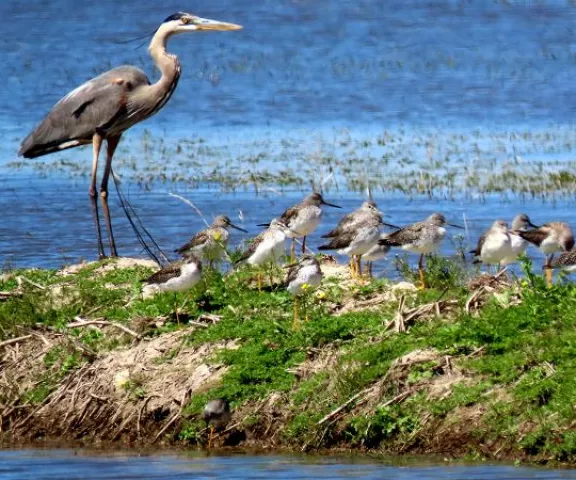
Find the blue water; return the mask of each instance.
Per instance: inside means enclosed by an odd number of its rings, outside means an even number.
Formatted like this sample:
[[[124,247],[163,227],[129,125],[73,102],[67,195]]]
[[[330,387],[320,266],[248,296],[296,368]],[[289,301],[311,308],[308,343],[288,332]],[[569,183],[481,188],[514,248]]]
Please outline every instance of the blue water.
[[[576,470],[542,469],[493,464],[457,464],[424,462],[416,459],[409,461],[379,461],[361,456],[349,457],[315,456],[269,456],[239,455],[227,456],[199,454],[148,454],[140,456],[127,452],[94,454],[89,452],[66,450],[19,450],[13,451],[0,451],[0,480],[60,480],[64,478],[71,480],[112,479],[117,480],[138,479],[142,480],[157,479],[209,479],[216,478],[239,479],[308,479],[312,478],[345,479],[351,478],[413,480],[443,479],[458,480],[485,480],[540,479],[545,480],[576,479]]]
[[[140,142],[145,129],[171,147],[177,138],[205,138],[207,147],[228,144],[220,160],[209,166],[219,172],[251,149],[254,154],[271,155],[282,149],[281,163],[287,167],[302,168],[290,159],[293,153],[303,157],[324,152],[342,131],[354,138],[372,138],[379,132],[411,131],[406,148],[407,156],[425,157],[427,147],[412,149],[410,142],[433,129],[439,156],[456,135],[497,132],[505,138],[510,131],[539,131],[553,138],[546,147],[530,146],[531,156],[549,161],[576,158],[576,145],[571,134],[576,103],[573,93],[576,74],[576,4],[566,1],[469,1],[277,0],[217,0],[190,5],[181,1],[145,2],[137,0],[29,0],[0,1],[0,77],[3,83],[0,93],[0,211],[0,263],[18,266],[56,266],[82,258],[94,259],[95,247],[85,177],[71,178],[65,173],[39,173],[29,168],[15,169],[6,165],[15,160],[19,142],[60,98],[76,86],[107,69],[125,63],[137,64],[155,80],[156,74],[144,46],[123,42],[153,31],[161,20],[175,11],[192,8],[197,15],[240,23],[245,29],[234,32],[205,32],[173,37],[168,48],[180,57],[184,72],[174,96],[160,113],[126,133],[116,161],[118,175],[125,178],[123,187],[145,223],[164,249],[170,252],[204,224],[189,208],[166,194],[176,191],[198,204],[208,219],[220,212],[234,217],[241,210],[252,235],[256,225],[301,199],[308,187],[256,196],[250,189],[236,193],[221,192],[218,187],[193,188],[186,185],[154,182],[142,189],[131,174],[139,171]],[[466,239],[472,244],[497,215],[509,220],[518,212],[528,210],[538,224],[548,220],[576,221],[572,199],[547,204],[489,197],[486,202],[426,200],[379,192],[374,197],[391,215],[390,222],[406,224],[439,209],[456,222],[470,221]],[[508,157],[527,154],[525,141],[512,137],[483,144],[481,155],[464,149],[459,170],[469,162],[507,161]],[[112,194],[112,207],[120,253],[132,255],[142,253]],[[89,172],[91,148],[82,148],[25,163],[30,166],[76,160]],[[330,198],[348,208],[355,208],[363,198],[339,189]],[[177,161],[171,157],[150,159],[157,172],[173,170]],[[325,228],[329,230],[340,212],[326,210]],[[120,161],[127,157],[134,161],[133,170]],[[320,240],[314,235],[309,245],[316,247]],[[214,159],[198,157],[203,166]],[[290,146],[281,142],[290,132]],[[448,241],[445,252],[454,251]]]

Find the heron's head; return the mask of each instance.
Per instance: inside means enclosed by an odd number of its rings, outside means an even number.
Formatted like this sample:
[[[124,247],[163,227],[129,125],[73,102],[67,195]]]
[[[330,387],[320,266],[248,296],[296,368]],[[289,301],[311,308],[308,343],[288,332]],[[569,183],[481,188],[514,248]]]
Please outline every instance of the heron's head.
[[[193,31],[212,30],[224,31],[227,30],[238,30],[242,28],[240,25],[203,18],[194,15],[189,13],[182,12],[178,12],[166,18],[160,27],[167,29],[172,34],[189,32]]]

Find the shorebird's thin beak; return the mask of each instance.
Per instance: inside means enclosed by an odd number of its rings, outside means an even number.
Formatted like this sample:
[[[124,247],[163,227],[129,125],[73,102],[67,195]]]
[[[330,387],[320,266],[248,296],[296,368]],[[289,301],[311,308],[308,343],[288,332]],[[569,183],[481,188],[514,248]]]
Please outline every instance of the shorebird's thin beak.
[[[455,225],[457,224],[446,223],[446,225],[456,228],[460,229],[464,229],[464,227],[463,226]]]
[[[270,225],[270,223],[265,223],[261,224],[257,224],[258,227],[269,227]]]
[[[244,229],[231,223],[228,223],[229,226],[240,231],[245,232],[243,233],[248,233],[247,230]]]
[[[339,209],[343,207],[333,204],[332,204],[323,200],[320,202],[324,205],[329,206],[336,208],[340,208]]]
[[[212,30],[221,31],[238,30],[244,28],[241,26],[236,24],[203,18],[199,17],[195,17],[193,21],[193,25],[196,30]]]
[[[385,226],[399,230],[403,227],[401,227],[382,221],[379,223],[384,226]]]
[[[540,228],[540,227],[536,225],[531,222],[528,222],[528,225],[533,228],[536,229]]]

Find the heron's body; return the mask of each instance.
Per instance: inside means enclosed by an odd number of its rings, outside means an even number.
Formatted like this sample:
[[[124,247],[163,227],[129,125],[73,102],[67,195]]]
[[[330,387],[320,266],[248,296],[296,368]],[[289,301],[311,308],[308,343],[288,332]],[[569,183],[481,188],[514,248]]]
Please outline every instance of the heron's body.
[[[493,224],[480,238],[476,249],[472,252],[477,257],[477,261],[491,265],[500,265],[504,259],[509,258],[513,255],[511,238],[508,232],[508,228],[506,222],[497,219]]]
[[[146,298],[160,292],[183,292],[192,288],[200,281],[202,274],[202,266],[199,258],[193,255],[190,255],[182,259],[171,263],[149,277],[143,282],[146,284],[143,289],[143,296]]]
[[[107,144],[106,159],[100,189],[100,193],[112,257],[117,255],[107,200],[109,179],[113,155],[124,131],[153,115],[163,107],[173,94],[181,74],[180,64],[177,57],[166,52],[166,42],[174,34],[200,30],[233,30],[242,28],[236,25],[204,19],[187,13],[180,12],[168,17],[155,32],[149,47],[150,54],[161,74],[158,81],[151,84],[144,72],[133,66],[120,66],[98,76],[73,90],[58,102],[40,123],[22,142],[19,154],[27,158],[35,158],[55,152],[87,144],[93,144],[93,159],[89,192],[92,199],[92,206],[97,235],[99,257],[104,256],[96,196],[96,180],[100,150],[105,140]]]
[[[199,232],[191,238],[191,240],[177,249],[176,252],[182,255],[194,254],[210,262],[219,261],[225,254],[228,241],[230,235],[228,230],[230,227],[246,232],[232,223],[228,217],[222,215],[215,218],[214,222],[207,228]]]

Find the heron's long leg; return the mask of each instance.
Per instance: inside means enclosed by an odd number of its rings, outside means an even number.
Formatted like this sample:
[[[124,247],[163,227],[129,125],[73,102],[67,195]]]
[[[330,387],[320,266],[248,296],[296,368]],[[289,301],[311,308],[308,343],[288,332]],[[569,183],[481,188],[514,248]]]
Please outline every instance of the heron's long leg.
[[[97,236],[97,242],[98,254],[101,259],[105,257],[102,240],[99,220],[98,203],[96,192],[96,180],[99,155],[103,139],[97,132],[93,136],[93,161],[91,173],[91,181],[89,191],[94,222],[95,224]]]
[[[112,159],[117,146],[120,140],[120,136],[107,138],[107,156],[100,189],[100,195],[109,239],[110,253],[112,257],[118,257],[113,234],[111,220],[108,203],[108,183],[111,170]]]

